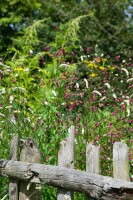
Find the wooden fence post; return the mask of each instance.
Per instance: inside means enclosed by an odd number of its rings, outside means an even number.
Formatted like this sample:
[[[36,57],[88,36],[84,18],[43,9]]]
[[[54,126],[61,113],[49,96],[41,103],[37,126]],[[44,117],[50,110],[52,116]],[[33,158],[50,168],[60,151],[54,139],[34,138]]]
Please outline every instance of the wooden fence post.
[[[16,180],[10,179],[9,186],[9,200],[18,200],[18,181]],[[18,159],[18,135],[14,136],[13,137],[13,138],[11,142],[10,153],[10,159],[14,161],[17,161]]]
[[[97,174],[100,174],[100,146],[96,146],[91,143],[88,143],[86,147],[86,171],[89,172]],[[87,200],[91,200],[92,198],[88,196],[87,195]]]
[[[127,144],[123,141],[119,142],[115,142],[113,146],[113,172],[114,178],[121,179],[129,181],[130,180],[129,175],[129,165],[128,152],[128,148]]]
[[[34,141],[33,139],[29,138],[25,140],[22,144],[22,148],[20,156],[20,161],[24,162],[35,163],[41,163],[41,155],[37,147],[37,145]],[[19,196],[19,200],[41,200],[41,193],[36,187],[37,185],[33,183],[29,183],[25,182],[21,181],[23,182],[20,182]]]
[[[75,127],[73,126],[71,126],[68,131],[68,138],[64,139],[61,143],[60,149],[58,155],[58,166],[63,166],[65,167],[74,169],[74,155],[75,139]],[[61,189],[58,190],[57,200],[73,200],[73,192],[68,191]]]

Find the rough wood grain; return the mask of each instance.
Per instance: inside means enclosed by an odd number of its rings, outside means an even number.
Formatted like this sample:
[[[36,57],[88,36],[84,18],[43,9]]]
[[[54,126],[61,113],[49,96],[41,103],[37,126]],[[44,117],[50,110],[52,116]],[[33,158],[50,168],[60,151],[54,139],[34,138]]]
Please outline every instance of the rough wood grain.
[[[88,145],[87,143],[86,150],[86,171],[98,174],[100,174],[100,146],[96,146],[91,143],[89,143]]]
[[[28,182],[35,183],[40,183],[50,185],[52,186],[74,191],[83,192],[92,197],[99,200],[114,200],[118,199],[129,200],[133,200],[133,182],[130,182],[122,180],[95,174],[78,170],[65,168],[65,167],[47,165],[39,164],[26,163],[17,161],[6,160],[0,159],[0,175],[8,177],[10,177]]]
[[[25,162],[36,163],[40,163],[41,161],[41,155],[37,147],[37,145],[34,141],[33,139],[29,138],[27,139],[23,142],[21,146],[22,148],[20,156],[20,161]],[[19,200],[41,200],[41,195],[40,191],[36,188],[36,184],[32,183],[28,183],[21,181],[19,185],[20,185],[19,188]]]
[[[10,179],[9,182],[9,200],[18,200],[18,181],[16,180]],[[17,161],[18,159],[18,135],[14,136],[13,136],[11,143],[10,152],[10,159],[14,161]]]
[[[96,146],[91,143],[88,143],[86,147],[86,171],[89,172],[96,174],[100,174],[100,146]],[[91,200],[92,198],[87,196],[87,200]]]
[[[129,175],[129,165],[128,152],[128,148],[127,144],[123,141],[119,142],[115,142],[113,146],[113,170],[114,178],[118,178],[124,180],[128,180],[128,181],[130,180]]]
[[[69,168],[74,168],[74,155],[75,139],[75,127],[73,126],[71,126],[68,131],[68,138],[64,139],[61,143],[60,149],[58,155],[58,166],[63,166]],[[58,191],[57,200],[73,200],[73,192],[68,191],[60,189]]]

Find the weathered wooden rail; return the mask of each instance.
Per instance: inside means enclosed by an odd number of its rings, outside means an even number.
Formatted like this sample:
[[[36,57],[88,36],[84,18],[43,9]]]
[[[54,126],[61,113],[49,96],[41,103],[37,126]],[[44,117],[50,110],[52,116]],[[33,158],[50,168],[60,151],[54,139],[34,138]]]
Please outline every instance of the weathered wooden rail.
[[[99,154],[100,148],[95,146],[92,144],[88,144],[86,150],[86,168],[87,172],[74,169],[74,146],[75,142],[74,133],[74,127],[71,127],[69,130],[68,138],[62,141],[61,146],[58,157],[58,166],[53,166],[49,165],[39,164],[40,160],[40,154],[35,143],[31,139],[27,139],[23,144],[20,159],[22,161],[17,161],[17,156],[14,157],[13,154],[11,160],[0,159],[0,175],[7,178],[10,178],[9,191],[9,200],[23,200],[27,199],[32,200],[41,200],[41,195],[40,191],[36,189],[36,184],[53,186],[58,188],[57,200],[72,200],[74,191],[86,193],[87,199],[112,200],[120,199],[123,200],[133,200],[133,182],[129,181],[128,151],[128,148],[124,141],[120,142],[114,144],[113,153],[113,158],[114,178],[109,177],[105,176],[99,175],[100,163],[100,158]],[[12,144],[11,152],[16,155],[17,149]],[[13,141],[17,144],[18,139],[16,136]]]

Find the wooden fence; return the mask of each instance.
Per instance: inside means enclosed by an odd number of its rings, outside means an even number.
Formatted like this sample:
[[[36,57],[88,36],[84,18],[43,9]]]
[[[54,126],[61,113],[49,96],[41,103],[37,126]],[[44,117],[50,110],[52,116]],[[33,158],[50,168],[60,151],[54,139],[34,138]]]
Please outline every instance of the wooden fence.
[[[0,175],[10,179],[9,188],[9,200],[40,200],[42,199],[40,190],[37,188],[41,185],[45,185],[45,184],[59,188],[58,189],[57,200],[73,200],[74,198],[73,192],[75,191],[82,192],[86,193],[86,199],[113,200],[118,199],[129,200],[133,200],[133,182],[130,182],[129,171],[128,148],[124,141],[114,143],[113,150],[113,170],[114,178],[109,177],[100,175],[100,146],[96,146],[92,144],[87,144],[86,151],[86,171],[74,170],[74,157],[75,135],[75,128],[73,125],[68,132],[68,137],[61,142],[61,146],[58,155],[58,166],[53,166],[49,165],[39,164],[41,161],[41,155],[39,151],[35,142],[30,138],[24,141],[21,146],[20,161],[18,161],[18,136],[14,136],[11,145],[11,151],[10,149],[11,156],[11,160],[0,159]]]

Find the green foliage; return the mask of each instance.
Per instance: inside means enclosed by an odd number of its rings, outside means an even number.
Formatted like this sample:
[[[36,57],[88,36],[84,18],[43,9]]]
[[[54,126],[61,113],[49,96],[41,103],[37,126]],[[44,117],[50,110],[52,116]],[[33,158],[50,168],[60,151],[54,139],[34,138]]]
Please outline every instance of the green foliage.
[[[61,140],[67,137],[68,128],[73,124],[76,126],[76,153],[75,168],[85,170],[85,148],[88,141],[101,146],[101,173],[105,175],[112,176],[112,146],[115,141],[125,140],[129,147],[130,168],[133,164],[132,133],[133,111],[132,106],[133,102],[132,89],[133,74],[132,69],[133,64],[131,58],[132,52],[127,44],[130,43],[129,30],[132,30],[132,26],[129,21],[125,21],[124,10],[126,8],[125,1],[105,1],[107,0],[89,2],[84,1],[79,3],[76,1],[64,1],[51,0],[47,2],[34,1],[31,6],[29,1],[20,2],[20,7],[13,12],[17,5],[18,1],[6,1],[4,5],[1,1],[1,9],[4,14],[0,21],[2,42],[6,46],[2,46],[2,53],[8,46],[8,50],[4,55],[4,59],[0,61],[0,143],[1,147],[0,157],[9,159],[9,148],[11,139],[14,134],[18,133],[20,139],[24,139],[29,136],[34,138],[37,142],[42,154],[42,163],[57,165],[57,156]],[[57,190],[49,187],[42,187],[43,199],[55,199]],[[7,180],[0,179],[2,187],[0,189],[0,199],[8,192]],[[75,193],[75,199],[85,199],[84,195]],[[14,31],[4,35],[5,27]],[[6,16],[10,9],[11,15],[7,20]],[[8,44],[3,41],[7,38],[11,39]],[[39,5],[45,5],[45,12]],[[129,174],[133,174],[132,167]],[[107,53],[114,52],[109,56]],[[23,7],[23,3],[28,5]]]

